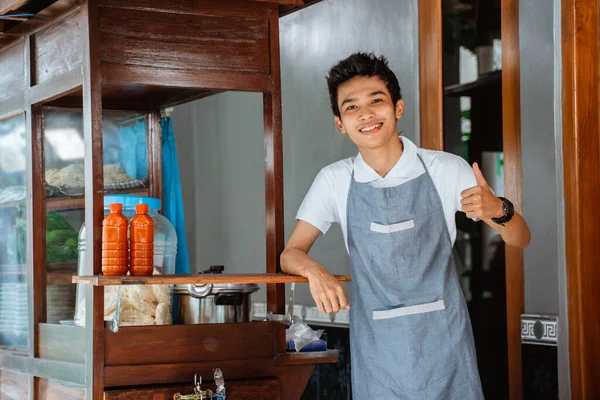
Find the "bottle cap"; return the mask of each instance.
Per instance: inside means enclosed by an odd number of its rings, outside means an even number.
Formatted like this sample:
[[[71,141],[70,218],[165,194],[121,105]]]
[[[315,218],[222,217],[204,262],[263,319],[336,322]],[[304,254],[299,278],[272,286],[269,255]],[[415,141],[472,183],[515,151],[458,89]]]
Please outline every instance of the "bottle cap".
[[[147,213],[148,211],[148,204],[136,204],[136,212],[139,213]]]
[[[122,210],[122,204],[118,203],[111,203],[109,206],[110,211],[113,212],[121,212]]]

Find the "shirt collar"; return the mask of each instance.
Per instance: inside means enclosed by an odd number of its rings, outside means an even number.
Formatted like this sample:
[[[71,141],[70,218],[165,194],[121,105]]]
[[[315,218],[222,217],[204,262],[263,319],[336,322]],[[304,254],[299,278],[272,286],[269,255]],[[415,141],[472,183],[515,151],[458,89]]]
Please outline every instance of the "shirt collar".
[[[410,173],[416,162],[417,158],[417,146],[411,141],[403,136],[399,136],[404,146],[403,153],[397,162],[387,175],[383,178],[372,168],[365,162],[360,153],[356,157],[354,161],[354,177],[357,182],[362,183],[368,183],[380,180],[384,180],[396,178],[406,178],[410,176]]]

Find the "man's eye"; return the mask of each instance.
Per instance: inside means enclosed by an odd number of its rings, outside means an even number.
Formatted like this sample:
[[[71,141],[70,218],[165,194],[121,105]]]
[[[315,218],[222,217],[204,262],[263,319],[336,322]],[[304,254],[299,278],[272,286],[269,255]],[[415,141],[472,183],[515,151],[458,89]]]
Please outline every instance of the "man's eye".
[[[375,99],[374,98],[373,103],[378,103],[384,100],[381,99]]]
[[[352,105],[348,106],[346,110],[353,110],[357,108],[355,105]]]

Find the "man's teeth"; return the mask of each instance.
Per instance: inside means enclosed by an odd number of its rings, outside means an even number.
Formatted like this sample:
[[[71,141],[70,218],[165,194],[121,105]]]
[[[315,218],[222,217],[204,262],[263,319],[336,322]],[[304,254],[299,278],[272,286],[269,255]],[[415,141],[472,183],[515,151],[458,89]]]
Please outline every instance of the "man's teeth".
[[[360,130],[362,132],[368,132],[373,130],[381,126],[383,124],[379,123],[381,124],[377,124],[367,127],[366,127]]]

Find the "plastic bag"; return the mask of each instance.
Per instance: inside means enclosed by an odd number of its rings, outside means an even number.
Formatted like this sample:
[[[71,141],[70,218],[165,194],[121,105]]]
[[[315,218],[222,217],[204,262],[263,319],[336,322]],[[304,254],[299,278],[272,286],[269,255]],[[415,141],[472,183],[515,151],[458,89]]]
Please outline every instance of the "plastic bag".
[[[315,331],[311,328],[299,318],[297,316],[293,316],[293,321],[289,328],[287,328],[286,333],[286,342],[294,342],[294,348],[298,353],[306,345],[314,341],[318,341],[325,330],[319,330]]]

